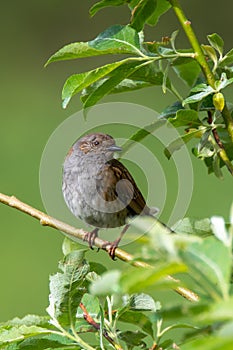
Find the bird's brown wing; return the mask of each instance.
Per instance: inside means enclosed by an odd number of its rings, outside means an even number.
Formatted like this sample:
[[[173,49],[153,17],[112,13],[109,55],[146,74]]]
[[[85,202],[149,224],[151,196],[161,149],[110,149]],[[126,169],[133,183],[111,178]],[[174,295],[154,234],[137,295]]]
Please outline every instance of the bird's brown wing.
[[[122,203],[126,205],[130,215],[139,215],[142,211],[146,215],[150,215],[150,210],[147,206],[144,198],[136,184],[133,178],[127,169],[122,163],[115,159],[112,159],[105,164],[99,173],[96,180],[97,188],[98,191],[106,201],[112,201],[117,199],[115,198],[119,198]]]

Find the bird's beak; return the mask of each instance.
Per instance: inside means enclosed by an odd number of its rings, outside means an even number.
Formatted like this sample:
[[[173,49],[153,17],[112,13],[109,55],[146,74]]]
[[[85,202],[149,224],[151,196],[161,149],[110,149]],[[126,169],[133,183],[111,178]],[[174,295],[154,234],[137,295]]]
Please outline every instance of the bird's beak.
[[[122,150],[122,148],[116,145],[112,145],[108,147],[107,150],[113,152],[121,152]]]

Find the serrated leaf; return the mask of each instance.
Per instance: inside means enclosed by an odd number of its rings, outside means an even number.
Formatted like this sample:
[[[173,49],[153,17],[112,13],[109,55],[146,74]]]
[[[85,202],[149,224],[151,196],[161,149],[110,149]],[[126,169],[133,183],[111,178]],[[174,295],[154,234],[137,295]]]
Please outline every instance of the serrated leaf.
[[[133,10],[130,24],[137,32],[139,32],[143,29],[144,25],[147,21],[152,15],[155,10],[157,5],[157,1],[155,0],[141,0]]]
[[[52,335],[44,335],[33,337],[28,338],[21,342],[20,341],[19,347],[17,350],[47,350],[55,349],[62,350],[71,349],[70,345],[71,347],[73,343],[73,342],[67,338],[63,336],[55,334],[50,334]],[[76,343],[75,349],[79,350],[80,349],[81,349]]]
[[[191,87],[196,83],[197,79],[200,74],[201,70],[199,65],[194,59],[190,58],[181,59],[177,58],[179,59],[174,60],[172,66],[174,70],[178,76],[180,78],[190,87]]]
[[[144,293],[139,293],[141,294],[133,294],[129,299],[129,305],[128,305],[130,310],[139,311],[151,311],[155,312],[161,309],[161,305],[159,302],[155,302],[153,298],[149,295]]]
[[[64,261],[59,264],[59,267],[62,271],[50,277],[50,293],[49,298],[50,304],[47,311],[53,320],[57,320],[64,327],[69,327],[75,323],[76,312],[82,297],[85,292],[85,289],[81,288],[84,282],[85,277],[89,271],[89,264],[84,260],[84,256],[85,250],[80,250],[78,251],[73,251],[64,258]]]
[[[119,6],[124,4],[128,2],[127,0],[103,0],[98,2],[91,7],[89,11],[90,15],[93,16],[100,10],[106,7],[115,6]]]
[[[189,218],[190,217],[179,220],[172,228],[178,233],[189,234],[194,234],[201,237],[206,237],[213,234],[212,233],[211,224],[210,219],[206,218],[207,219],[199,219]]]
[[[177,111],[176,116],[175,118],[169,118],[168,120],[173,126],[178,127],[183,126],[196,127],[202,124],[199,118],[198,117],[198,113],[194,110],[186,109],[182,109]]]
[[[7,327],[5,328],[15,327],[23,325],[28,326],[33,326],[49,327],[49,317],[47,316],[43,316],[33,315],[29,314],[22,318],[15,317],[13,319],[3,323],[0,323],[0,327]]]
[[[193,129],[195,130],[190,130],[187,134],[183,135],[170,143],[165,149],[164,152],[167,158],[170,159],[170,158],[174,152],[178,150],[188,142],[194,138],[200,138],[202,131],[198,129]]]
[[[221,57],[223,52],[224,43],[223,39],[216,33],[214,33],[212,34],[207,36],[209,42],[211,46],[215,48],[218,52]]]
[[[23,325],[19,325],[21,326],[15,326],[10,328],[10,329],[5,328],[0,328],[0,345],[2,345],[17,342],[22,341],[29,337],[34,336],[49,334],[51,330],[37,326],[33,325],[29,326]]]

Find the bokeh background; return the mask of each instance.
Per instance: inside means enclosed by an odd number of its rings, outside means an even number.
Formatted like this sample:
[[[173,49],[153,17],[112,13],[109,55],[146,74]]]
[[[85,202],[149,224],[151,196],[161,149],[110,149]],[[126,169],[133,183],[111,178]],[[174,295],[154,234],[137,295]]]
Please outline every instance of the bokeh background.
[[[2,193],[12,194],[38,208],[43,210],[39,186],[39,168],[42,152],[51,133],[63,120],[81,108],[81,104],[78,97],[73,100],[67,110],[61,108],[61,89],[66,78],[71,74],[87,70],[110,60],[110,58],[93,58],[53,64],[45,69],[44,64],[50,55],[67,43],[90,40],[110,25],[128,23],[129,11],[123,7],[103,10],[91,19],[88,14],[88,10],[95,1],[65,0],[37,1],[21,0],[20,2],[6,1],[1,4],[0,19],[1,53],[0,57],[1,99],[0,148],[1,160],[0,181]],[[41,227],[37,221],[4,205],[0,205],[0,273],[1,277],[0,300],[0,321],[30,313],[45,314],[45,309],[48,303],[48,276],[56,271],[58,261],[62,255],[61,247],[63,236],[58,232],[49,228]],[[195,217],[208,217],[214,214],[224,216],[227,220],[232,200],[232,180],[226,171],[224,171],[224,180],[219,180],[212,175],[208,175],[203,163],[192,156],[195,177],[193,196],[186,214]],[[231,27],[233,6],[232,1],[202,0],[188,1],[182,0],[182,4],[194,26],[201,41],[207,43],[206,35],[217,31],[224,39],[226,50],[232,48],[232,31]],[[129,93],[107,97],[105,101],[122,101],[138,103],[160,111],[175,100],[170,94],[163,95],[159,87]],[[169,12],[160,21],[158,27],[146,30],[148,40],[159,40],[163,36],[169,35],[180,26],[173,13]],[[90,252],[88,256],[93,260],[103,259],[110,268],[124,265],[120,262],[111,262],[101,253]],[[179,38],[180,46],[187,47],[188,43],[181,32]],[[229,100],[233,101],[233,91],[230,87],[226,92]]]

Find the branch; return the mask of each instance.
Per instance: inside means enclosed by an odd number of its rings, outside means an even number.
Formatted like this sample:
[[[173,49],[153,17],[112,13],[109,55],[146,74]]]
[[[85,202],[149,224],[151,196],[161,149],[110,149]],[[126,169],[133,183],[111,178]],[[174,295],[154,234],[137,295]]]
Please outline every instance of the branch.
[[[100,328],[100,324],[96,323],[95,321],[88,312],[86,308],[83,303],[80,303],[79,306],[82,310],[83,312],[83,316],[85,320],[97,330],[100,331],[101,327]],[[112,344],[115,349],[119,350],[123,350],[121,346],[114,341],[109,335],[106,329],[104,329],[103,328],[102,333],[106,340]]]
[[[21,201],[14,196],[10,196],[0,193],[0,202],[8,206],[12,207],[33,217],[40,221],[41,225],[48,226],[61,231],[71,236],[79,239],[84,241],[85,235],[89,233],[82,229],[78,229],[54,218],[44,213]],[[116,248],[115,252],[115,256],[121,260],[127,262],[136,267],[150,268],[152,266],[142,261],[135,261],[133,256],[120,248]],[[186,288],[182,287],[178,287],[173,289],[179,294],[186,299],[190,301],[195,302],[199,301],[199,296],[192,291]],[[111,245],[108,241],[103,240],[98,237],[94,238],[94,244],[96,247],[109,252]],[[176,282],[180,282],[168,274],[167,279]]]
[[[213,72],[211,71],[196,35],[191,25],[191,23],[185,15],[183,10],[178,0],[169,0],[170,3],[189,41],[193,49],[195,54],[195,58],[199,64],[206,78],[209,85],[215,90],[215,83],[216,81]],[[224,120],[227,130],[232,142],[233,142],[233,119],[229,110],[225,102],[224,110],[223,108],[222,112],[222,116]]]
[[[219,156],[225,164],[227,168],[231,174],[232,176],[233,174],[233,166],[226,152],[223,144],[222,141],[221,141],[216,128],[213,128],[212,131],[212,133],[214,137],[215,141],[219,147],[218,156],[219,154]],[[211,126],[213,120],[212,119],[212,115],[211,111],[207,111],[208,117],[208,122]]]

